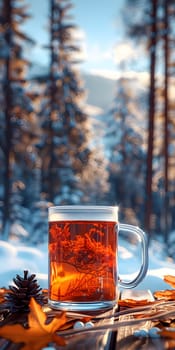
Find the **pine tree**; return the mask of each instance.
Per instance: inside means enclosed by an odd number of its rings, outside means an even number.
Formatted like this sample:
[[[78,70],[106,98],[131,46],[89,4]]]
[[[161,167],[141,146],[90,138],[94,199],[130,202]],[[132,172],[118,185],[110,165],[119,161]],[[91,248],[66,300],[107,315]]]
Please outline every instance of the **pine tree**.
[[[71,17],[68,13],[72,7],[70,0],[51,0],[50,30],[50,43],[49,47],[50,53],[50,72],[47,85],[43,99],[43,105],[40,114],[41,125],[43,130],[43,136],[40,147],[42,158],[42,191],[48,195],[48,200],[57,204],[70,204],[93,200],[98,197],[103,197],[103,192],[108,191],[107,178],[107,172],[105,168],[104,157],[94,148],[91,136],[91,123],[84,109],[85,91],[78,72],[74,67],[78,62],[74,55],[80,51],[74,40],[75,25],[71,23]]]
[[[113,201],[120,203],[122,219],[134,224],[141,224],[143,220],[143,216],[144,190],[145,153],[143,147],[143,129],[136,113],[137,108],[139,113],[139,103],[129,85],[127,79],[121,78],[118,84],[112,110],[111,109],[112,122],[110,118],[109,124],[113,126],[109,128],[106,137],[111,140],[110,155],[110,171],[112,186]],[[139,134],[142,127],[142,135]]]
[[[174,108],[170,96],[170,91],[173,73],[170,69],[174,66],[171,60],[171,53],[173,57],[174,29],[174,14],[175,12],[173,0],[152,0],[148,1],[142,0],[136,0],[141,14],[141,19],[136,23],[135,19],[131,20],[129,26],[129,32],[132,37],[143,40],[148,50],[148,56],[150,60],[150,80],[148,110],[148,140],[147,159],[145,211],[145,229],[149,232],[153,231],[155,218],[154,217],[156,213],[156,221],[157,231],[163,233],[165,241],[167,241],[168,233],[170,231],[173,218],[170,217],[171,209],[170,202],[173,203],[171,199],[173,191],[172,161],[170,161],[170,151],[173,147],[171,135],[173,135],[174,123],[171,117],[171,107]],[[134,5],[135,1],[127,0],[131,7],[135,11]],[[162,76],[162,80],[158,80],[158,71]]]
[[[25,4],[21,6],[21,1],[1,0],[0,15],[1,37],[1,44],[4,48],[0,52],[1,61],[0,62],[2,75],[1,78],[1,94],[2,102],[1,119],[4,133],[1,142],[1,149],[3,153],[3,181],[4,191],[2,199],[3,203],[3,232],[7,239],[10,231],[10,225],[21,221],[23,217],[22,210],[23,195],[27,186],[27,178],[29,169],[32,169],[35,163],[34,156],[35,151],[34,144],[38,138],[37,123],[33,108],[31,99],[28,95],[26,88],[25,70],[29,63],[23,56],[23,43],[33,43],[33,41],[20,30],[20,25],[24,20],[28,18],[27,10]]]

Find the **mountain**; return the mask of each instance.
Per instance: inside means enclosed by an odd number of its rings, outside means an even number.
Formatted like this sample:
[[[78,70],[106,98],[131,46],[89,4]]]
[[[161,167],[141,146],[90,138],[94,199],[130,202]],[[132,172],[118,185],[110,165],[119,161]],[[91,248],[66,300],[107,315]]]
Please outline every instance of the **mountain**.
[[[84,88],[86,92],[85,109],[87,113],[93,117],[100,116],[100,119],[106,119],[105,115],[109,115],[109,111],[112,109],[115,96],[117,92],[122,88],[124,79],[124,84],[130,96],[130,111],[136,118],[138,127],[143,126],[145,127],[146,118],[145,117],[145,113],[147,109],[147,101],[146,97],[147,93],[147,85],[145,82],[145,78],[140,74],[136,72],[132,75],[128,73],[124,78],[122,77],[120,76],[116,79],[92,73],[84,72],[80,72],[80,76],[82,79],[84,84]],[[36,79],[37,76],[42,81],[46,81],[49,73],[47,66],[43,66],[39,64],[35,63],[31,67],[29,71],[29,79]]]
[[[114,97],[116,82],[115,80],[93,74],[87,73],[82,72],[81,76],[84,83],[84,87],[86,92],[87,92],[87,96],[86,103],[92,107],[94,106],[95,107],[94,112],[96,114],[98,110],[102,113],[109,110],[113,101]],[[33,79],[37,77],[41,77],[45,80],[47,75],[49,74],[48,69],[48,67],[36,63],[31,66],[31,67],[29,71],[29,78]]]
[[[87,92],[87,104],[91,105],[92,106],[97,106],[101,108],[102,110],[106,112],[110,109],[114,99],[115,90],[116,86],[116,82],[114,79],[108,78],[93,74],[83,73],[82,76],[85,85],[84,85]]]

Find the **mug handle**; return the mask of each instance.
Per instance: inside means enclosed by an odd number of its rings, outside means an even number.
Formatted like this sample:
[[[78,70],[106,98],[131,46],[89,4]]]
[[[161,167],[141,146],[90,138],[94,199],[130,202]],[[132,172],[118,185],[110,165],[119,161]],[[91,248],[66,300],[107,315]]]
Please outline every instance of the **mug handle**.
[[[131,232],[138,236],[141,243],[142,253],[142,261],[140,270],[136,277],[133,280],[129,281],[122,281],[119,276],[119,285],[124,288],[127,289],[136,287],[143,279],[145,276],[147,272],[148,268],[148,244],[146,235],[144,231],[137,227],[132,225],[124,224],[120,224],[119,222],[119,226],[118,230],[120,234],[120,231]]]

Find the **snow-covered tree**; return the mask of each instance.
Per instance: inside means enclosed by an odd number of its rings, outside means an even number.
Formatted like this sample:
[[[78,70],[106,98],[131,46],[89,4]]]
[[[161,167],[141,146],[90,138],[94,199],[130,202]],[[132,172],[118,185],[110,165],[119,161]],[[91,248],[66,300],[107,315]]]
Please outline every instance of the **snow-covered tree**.
[[[144,143],[144,128],[143,121],[138,118],[140,113],[137,93],[133,91],[133,87],[131,88],[127,79],[121,78],[117,86],[116,96],[114,100],[113,107],[111,110],[109,122],[110,126],[107,130],[106,138],[110,140],[110,165],[109,165],[112,188],[111,194],[113,197],[113,201],[117,202],[120,206],[122,219],[131,223],[136,224],[140,223],[142,221],[144,197],[144,183],[145,161],[145,154],[143,145]],[[140,95],[140,105],[142,99]]]
[[[43,130],[43,135],[39,146],[42,159],[42,189],[44,193],[48,194],[48,200],[57,204],[67,203],[67,204],[92,201],[97,197],[101,198],[108,189],[106,165],[103,156],[93,144],[91,129],[91,122],[84,109],[85,99],[85,91],[78,71],[75,67],[78,62],[75,55],[80,51],[74,37],[76,26],[72,24],[69,12],[72,7],[71,1],[67,0],[50,0],[51,11],[50,12],[50,43],[48,48],[50,51],[50,74],[47,80],[40,116],[41,125]]]
[[[174,49],[173,45],[174,39],[174,27],[175,5],[173,0],[126,0],[126,12],[128,20],[127,23],[127,33],[138,42],[142,40],[142,44],[147,48],[147,52],[149,63],[150,82],[149,85],[149,96],[147,110],[148,110],[147,145],[147,161],[145,195],[146,196],[145,207],[145,229],[151,233],[157,225],[158,232],[162,232],[166,241],[174,219],[172,215],[174,204],[172,200],[174,191],[174,161],[172,161],[172,157],[174,146],[174,101],[171,95],[174,88],[174,64],[173,60],[174,54]]]
[[[34,145],[39,136],[39,130],[37,126],[37,120],[33,108],[31,99],[28,95],[26,90],[27,86],[27,82],[25,78],[26,70],[29,63],[23,56],[23,47],[24,43],[33,43],[33,41],[20,30],[20,26],[28,17],[27,9],[24,1],[15,0],[1,0],[0,5],[0,44],[1,48],[0,53],[0,89],[1,107],[0,118],[2,126],[1,145],[1,157],[3,165],[2,181],[3,193],[1,193],[1,199],[3,203],[2,231],[7,237],[10,233],[10,226],[16,222],[20,222],[24,219],[22,209],[23,198],[28,186],[27,180],[31,175],[32,168],[34,167],[37,158]]]

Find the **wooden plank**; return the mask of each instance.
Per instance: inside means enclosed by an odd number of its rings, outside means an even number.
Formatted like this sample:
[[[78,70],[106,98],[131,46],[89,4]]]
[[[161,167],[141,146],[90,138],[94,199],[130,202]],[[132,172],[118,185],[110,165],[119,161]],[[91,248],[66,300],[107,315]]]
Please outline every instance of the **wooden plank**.
[[[105,330],[94,333],[90,333],[82,335],[78,335],[72,336],[67,338],[67,344],[64,348],[64,350],[96,350],[111,350],[116,348],[111,344],[115,344],[116,340],[115,332],[111,332],[110,330],[104,331]],[[108,316],[112,316],[115,311],[115,309],[110,310],[93,315],[95,319],[91,320],[97,325],[104,325],[107,323],[109,323],[109,319],[102,319]],[[110,323],[113,323],[113,317],[110,318]],[[58,350],[59,350],[63,349],[63,347],[57,347]],[[96,321],[96,316],[100,318],[100,320]]]
[[[135,325],[127,327],[123,327],[119,328],[117,335],[116,344],[116,350],[120,349],[121,350],[136,350],[140,349],[149,350],[165,350],[164,340],[163,340],[159,338],[152,338],[148,336],[142,337],[135,337],[134,332],[139,330],[141,329],[147,331],[155,325],[150,321],[145,321],[147,322],[143,322],[141,326]],[[150,290],[137,290],[139,291],[132,289],[134,290],[124,290],[121,294],[121,299],[132,299],[137,300],[146,299],[151,301],[155,300]],[[128,320],[132,318],[132,316],[128,316],[124,315],[119,317],[119,321],[124,321]]]
[[[154,300],[154,299],[151,292],[148,290],[142,290],[138,291],[133,289],[134,290],[129,290],[125,289],[121,294],[121,299],[127,299],[142,300],[140,299]],[[128,327],[121,327],[118,332],[117,339],[117,341],[119,341],[124,338],[128,337],[128,336],[133,334],[138,328],[137,324],[136,326]],[[147,329],[151,328],[152,324],[151,321],[146,321],[142,326],[143,329]],[[120,316],[119,319],[120,321],[130,319],[130,316]]]

